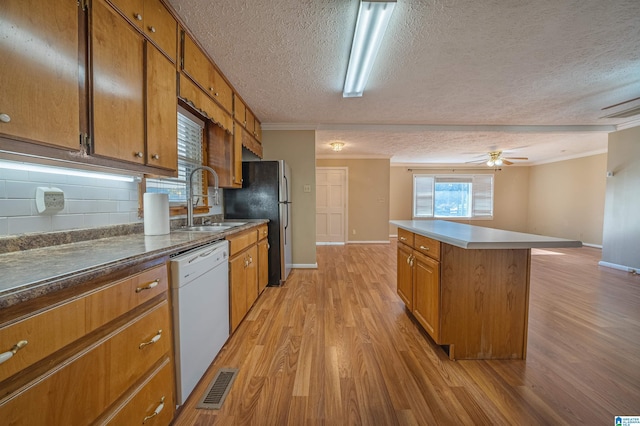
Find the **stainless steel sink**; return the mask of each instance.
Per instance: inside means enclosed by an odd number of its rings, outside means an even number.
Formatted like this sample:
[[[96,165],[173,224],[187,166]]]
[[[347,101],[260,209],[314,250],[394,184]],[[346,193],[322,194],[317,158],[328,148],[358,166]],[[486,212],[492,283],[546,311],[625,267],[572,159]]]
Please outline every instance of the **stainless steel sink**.
[[[192,232],[219,232],[235,227],[244,225],[248,222],[220,222],[218,223],[213,223],[205,225],[197,225],[189,227],[183,227],[178,229],[179,231]]]

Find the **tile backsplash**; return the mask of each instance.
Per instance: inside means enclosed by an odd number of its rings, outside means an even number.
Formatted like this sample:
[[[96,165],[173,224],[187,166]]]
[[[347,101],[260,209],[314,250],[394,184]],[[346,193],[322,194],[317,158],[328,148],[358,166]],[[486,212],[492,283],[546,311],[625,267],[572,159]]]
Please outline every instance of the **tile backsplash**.
[[[15,235],[27,233],[57,231],[141,222],[138,216],[138,183],[115,181],[93,178],[0,168],[0,236]],[[54,187],[63,191],[65,199],[64,209],[54,214],[38,214],[35,198],[37,187]]]

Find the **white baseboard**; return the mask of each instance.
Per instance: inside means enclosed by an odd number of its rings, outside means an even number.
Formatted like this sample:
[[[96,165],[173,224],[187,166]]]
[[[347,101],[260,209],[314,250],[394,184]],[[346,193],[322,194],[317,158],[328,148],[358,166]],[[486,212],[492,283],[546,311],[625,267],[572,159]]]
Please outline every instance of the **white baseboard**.
[[[390,244],[390,241],[386,240],[384,241],[348,241],[348,244]]]
[[[314,264],[292,264],[292,268],[295,269],[316,269],[318,268],[318,264],[316,263]]]
[[[602,245],[601,245],[586,243],[583,242],[583,246],[595,248],[602,249]]]
[[[316,242],[316,245],[319,246],[337,245],[345,245],[345,243],[343,242]]]
[[[636,272],[640,271],[640,268],[635,268],[617,264],[612,263],[603,261],[599,261],[597,265],[602,266],[627,272]]]
[[[390,233],[389,238],[396,238],[399,236],[396,234],[391,234]]]

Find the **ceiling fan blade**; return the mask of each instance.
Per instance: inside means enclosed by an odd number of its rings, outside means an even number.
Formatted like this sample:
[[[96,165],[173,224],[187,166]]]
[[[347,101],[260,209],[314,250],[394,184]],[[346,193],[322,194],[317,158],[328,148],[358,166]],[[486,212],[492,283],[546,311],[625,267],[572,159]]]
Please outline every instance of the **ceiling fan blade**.
[[[507,165],[511,165],[514,163],[503,158],[502,160],[503,164]]]
[[[514,160],[528,160],[528,158],[526,157],[503,157],[503,159]]]

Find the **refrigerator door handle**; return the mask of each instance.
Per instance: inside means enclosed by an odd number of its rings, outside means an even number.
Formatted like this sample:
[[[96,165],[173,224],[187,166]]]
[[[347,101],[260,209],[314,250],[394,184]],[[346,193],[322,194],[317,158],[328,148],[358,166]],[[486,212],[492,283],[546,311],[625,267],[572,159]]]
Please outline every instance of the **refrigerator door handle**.
[[[284,200],[282,201],[286,202],[284,203],[289,202],[288,196],[289,194],[288,182],[288,179],[286,175],[283,175],[285,186]]]

